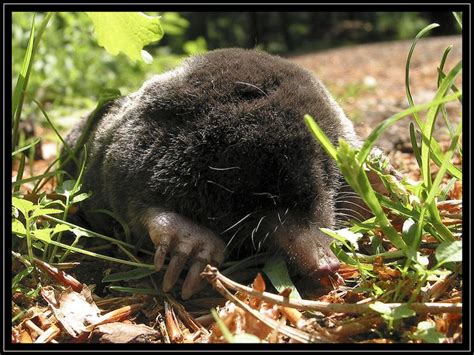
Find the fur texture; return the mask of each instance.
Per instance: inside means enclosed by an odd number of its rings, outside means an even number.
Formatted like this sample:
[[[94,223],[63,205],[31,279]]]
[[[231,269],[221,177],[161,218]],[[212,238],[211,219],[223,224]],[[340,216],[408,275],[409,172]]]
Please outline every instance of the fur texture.
[[[175,212],[213,231],[228,243],[233,236],[229,249],[240,239],[248,240],[247,245],[274,242],[287,250],[294,243],[300,243],[299,249],[312,248],[311,237],[323,244],[329,243],[319,231],[300,239],[285,235],[319,227],[332,227],[335,222],[335,197],[340,186],[341,177],[335,165],[312,136],[303,121],[304,114],[311,114],[334,144],[342,137],[354,144],[359,144],[351,123],[321,83],[309,72],[284,59],[254,50],[223,49],[190,58],[179,69],[149,79],[139,91],[113,103],[95,123],[87,142],[88,157],[83,183],[83,190],[93,192],[93,196],[82,204],[81,210],[89,224],[95,229],[108,232],[113,224],[104,214],[94,213],[95,209],[109,209],[130,225],[135,235],[146,234],[142,217],[148,208],[153,207]],[[69,144],[74,145],[82,128],[80,123],[68,137]],[[276,231],[285,224],[289,225],[283,236]],[[288,252],[290,258],[298,259],[298,252]],[[296,263],[305,264],[304,257]]]

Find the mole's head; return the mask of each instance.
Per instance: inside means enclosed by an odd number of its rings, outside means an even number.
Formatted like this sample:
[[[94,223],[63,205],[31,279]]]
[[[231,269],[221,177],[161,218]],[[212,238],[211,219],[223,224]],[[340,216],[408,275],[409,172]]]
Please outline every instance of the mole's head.
[[[335,220],[335,198],[341,178],[335,165],[310,133],[303,121],[304,114],[310,114],[335,144],[339,137],[355,139],[351,124],[318,80],[309,73],[286,60],[256,51],[232,49],[214,51],[191,59],[180,70],[151,79],[142,90],[142,100],[151,129],[158,142],[154,152],[159,159],[155,165],[149,187],[168,208],[185,215],[213,230],[227,240],[229,250],[242,243],[257,248],[273,241],[293,259],[302,271],[335,271],[339,264],[329,248],[330,239],[320,231],[319,227],[333,227]]]

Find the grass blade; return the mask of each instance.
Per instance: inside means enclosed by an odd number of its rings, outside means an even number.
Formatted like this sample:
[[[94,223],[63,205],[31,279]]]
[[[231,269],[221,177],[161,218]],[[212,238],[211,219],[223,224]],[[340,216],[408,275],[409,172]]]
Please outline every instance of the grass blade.
[[[427,137],[430,140],[423,139],[421,147],[422,171],[423,180],[427,188],[431,188],[431,178],[429,164],[430,154],[432,150],[430,144],[435,122],[439,110],[440,104],[432,105],[428,112],[426,121],[422,130],[423,134],[423,137]],[[436,102],[445,96],[448,90],[462,69],[462,63],[460,60],[456,65],[448,74],[441,84],[435,96],[434,102]]]

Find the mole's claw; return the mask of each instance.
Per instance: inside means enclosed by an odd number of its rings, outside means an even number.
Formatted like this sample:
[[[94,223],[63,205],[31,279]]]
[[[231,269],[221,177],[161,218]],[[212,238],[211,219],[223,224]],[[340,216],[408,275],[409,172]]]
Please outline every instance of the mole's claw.
[[[168,251],[170,244],[171,240],[171,236],[161,236],[159,241],[156,245],[156,249],[154,257],[154,263],[156,271],[162,270],[161,269],[164,263],[165,257]]]
[[[206,264],[220,265],[224,259],[224,252],[225,246],[224,242],[215,235],[215,233],[205,227],[198,224],[188,218],[172,212],[168,212],[155,208],[150,208],[145,214],[143,218],[145,224],[148,230],[150,237],[156,248],[154,258],[154,262],[156,270],[161,270],[164,264],[166,255],[171,252],[171,259],[163,279],[162,288],[164,292],[168,292],[173,288],[186,264],[191,266],[182,287],[182,298],[187,299],[200,290],[202,284],[200,274],[203,270]]]
[[[200,289],[203,282],[202,277],[201,279],[200,274],[204,269],[204,268],[207,263],[201,260],[194,263],[189,270],[185,280],[182,287],[182,291],[181,295],[183,300],[187,300]]]
[[[163,292],[169,292],[172,288],[178,279],[180,274],[184,267],[188,256],[180,253],[176,253],[172,258],[169,264],[163,280],[162,288]]]

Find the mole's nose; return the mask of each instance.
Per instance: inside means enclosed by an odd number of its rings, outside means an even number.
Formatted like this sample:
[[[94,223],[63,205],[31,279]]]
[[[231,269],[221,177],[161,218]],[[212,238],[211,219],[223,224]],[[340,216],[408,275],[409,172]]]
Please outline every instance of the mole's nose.
[[[319,264],[318,271],[319,273],[324,274],[334,274],[340,267],[340,263],[336,260],[327,260],[326,262],[320,265]]]

